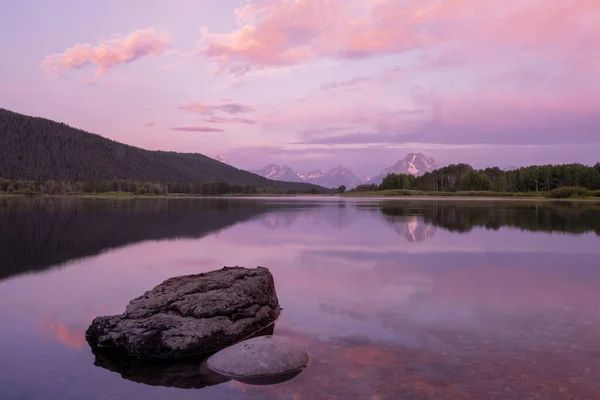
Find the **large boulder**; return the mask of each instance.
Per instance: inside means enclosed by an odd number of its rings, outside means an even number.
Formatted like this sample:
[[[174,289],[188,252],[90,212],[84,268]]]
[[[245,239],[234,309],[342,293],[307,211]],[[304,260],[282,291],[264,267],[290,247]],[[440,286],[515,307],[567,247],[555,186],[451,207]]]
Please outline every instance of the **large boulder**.
[[[272,324],[279,317],[280,309],[272,276],[268,269],[261,267],[254,268],[226,267],[222,269],[195,275],[190,275],[171,278],[130,302],[123,315],[96,317],[86,332],[86,338],[92,347],[120,348],[130,355],[142,358],[173,358],[186,356],[210,354],[250,337]]]

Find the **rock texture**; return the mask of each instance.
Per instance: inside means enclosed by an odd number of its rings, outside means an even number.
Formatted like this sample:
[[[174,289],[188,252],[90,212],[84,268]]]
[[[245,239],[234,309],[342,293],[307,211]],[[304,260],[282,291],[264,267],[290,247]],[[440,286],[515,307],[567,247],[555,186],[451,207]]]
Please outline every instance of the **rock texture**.
[[[86,332],[87,339],[92,347],[106,347],[123,349],[130,355],[142,358],[171,358],[212,353],[252,336],[272,324],[279,315],[280,310],[272,276],[268,269],[261,267],[251,269],[239,267],[226,267],[220,270],[196,275],[190,275],[171,278],[130,302],[123,315],[96,317]]]
[[[208,368],[217,373],[232,379],[251,384],[271,384],[283,382],[296,376],[307,366],[309,359],[308,352],[298,344],[287,338],[279,336],[260,336],[236,344],[226,348],[211,356],[207,361]]]

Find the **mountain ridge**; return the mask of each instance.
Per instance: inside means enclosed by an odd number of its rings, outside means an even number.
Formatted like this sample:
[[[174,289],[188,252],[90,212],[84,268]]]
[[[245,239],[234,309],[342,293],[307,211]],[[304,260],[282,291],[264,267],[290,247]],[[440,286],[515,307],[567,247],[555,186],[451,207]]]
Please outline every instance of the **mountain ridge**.
[[[297,172],[287,165],[280,166],[276,164],[270,164],[259,170],[253,170],[252,172],[270,179],[279,180],[285,180],[295,182],[305,182],[329,188],[336,188],[343,185],[349,188],[354,187],[364,182],[364,180],[355,175],[351,170],[339,164],[323,173],[321,170],[315,170],[308,172]]]
[[[324,173],[319,169],[308,172],[297,172],[287,165],[280,166],[276,164],[270,164],[259,170],[253,170],[252,172],[270,179],[278,180],[283,179],[288,181],[301,182],[307,182],[330,188],[336,188],[342,185],[349,189],[353,188],[361,184],[380,184],[387,175],[393,173],[410,174],[419,176],[432,171],[438,168],[434,158],[428,157],[421,153],[413,153],[411,152],[392,166],[387,168],[383,169],[381,173],[372,177],[360,177],[355,174],[350,169],[339,164]]]
[[[421,153],[413,153],[411,152],[406,155],[404,159],[400,160],[392,166],[383,170],[380,174],[372,178],[372,183],[376,184],[380,184],[386,176],[393,173],[396,174],[410,174],[414,176],[420,176],[427,172],[431,172],[439,168],[433,158],[428,157]]]
[[[325,188],[303,182],[289,182],[270,180],[258,175],[237,168],[199,153],[182,153],[171,151],[160,151],[148,150],[118,142],[47,118],[30,116],[0,108],[0,178],[38,181],[55,180],[84,181],[109,181],[126,180],[152,182],[176,182],[180,183],[195,182],[221,182],[282,190],[305,192],[313,191],[324,192]]]

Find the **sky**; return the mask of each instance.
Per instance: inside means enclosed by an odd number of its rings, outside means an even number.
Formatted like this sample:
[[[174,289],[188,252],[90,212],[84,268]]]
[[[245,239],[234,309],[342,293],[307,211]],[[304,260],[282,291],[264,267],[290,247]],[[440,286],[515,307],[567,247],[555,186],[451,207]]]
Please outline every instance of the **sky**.
[[[0,50],[0,106],[20,113],[53,119],[125,143],[149,149],[194,152],[223,157],[236,167],[255,170],[271,163],[286,164],[297,170],[327,169],[339,163],[361,175],[375,175],[413,151],[433,157],[439,165],[465,161],[476,167],[576,162],[592,164],[600,160],[600,0],[106,0],[99,2],[72,0],[4,0],[0,2]]]

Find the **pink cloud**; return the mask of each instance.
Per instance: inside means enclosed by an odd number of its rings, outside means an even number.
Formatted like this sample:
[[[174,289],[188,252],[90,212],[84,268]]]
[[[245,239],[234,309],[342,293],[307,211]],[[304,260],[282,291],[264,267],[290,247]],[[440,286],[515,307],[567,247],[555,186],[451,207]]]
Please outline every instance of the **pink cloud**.
[[[87,80],[86,83],[87,84],[91,86],[95,86],[112,87],[114,84],[111,82],[102,82],[95,80]]]
[[[364,58],[387,54],[397,54],[416,49],[423,51],[435,50],[442,53],[449,52],[449,56],[442,57],[439,62],[460,62],[462,53],[469,59],[480,60],[487,55],[506,56],[506,51],[524,51],[537,54],[549,59],[572,60],[595,60],[589,54],[599,55],[600,41],[596,28],[600,14],[600,7],[596,0],[563,1],[559,0],[509,0],[494,2],[482,2],[478,0],[310,0],[298,1],[246,0],[244,6],[236,10],[239,28],[229,33],[212,33],[205,30],[198,52],[215,61],[219,68],[239,75],[256,68],[300,64],[328,57],[348,59]]]
[[[145,127],[152,127],[156,125],[156,122],[147,122],[142,125]]]
[[[205,115],[209,115],[214,116],[215,113],[221,112],[232,115],[239,114],[255,112],[254,108],[248,105],[241,104],[237,103],[228,103],[220,105],[213,105],[205,104],[194,102],[190,102],[189,104],[179,107],[179,110],[187,112],[191,112],[200,114]]]
[[[358,89],[357,87],[365,83],[369,83],[373,81],[373,78],[369,77],[362,76],[358,76],[349,80],[341,81],[334,81],[325,83],[321,85],[321,90],[328,92],[332,91],[339,88],[344,88],[347,90],[354,90]]]
[[[229,67],[232,73],[244,73],[257,66],[297,64],[309,60],[315,56],[315,42],[332,19],[335,8],[334,3],[341,7],[343,3],[341,0],[326,1],[316,0],[292,1],[247,1],[244,6],[236,11],[240,28],[230,33],[222,34],[215,34],[204,31],[201,47],[198,51],[215,60],[222,67]]]
[[[218,117],[213,117],[202,120],[202,121],[206,123],[212,123],[219,124],[217,123],[233,124],[240,124],[253,125],[257,122],[251,119],[235,117],[234,118]]]
[[[43,67],[50,72],[59,73],[71,69],[80,69],[92,64],[97,65],[97,75],[102,75],[109,69],[118,65],[132,62],[147,56],[160,56],[171,46],[167,33],[158,34],[153,27],[145,30],[137,30],[124,37],[118,37],[104,41],[94,46],[88,43],[75,45],[61,53],[46,56],[42,62]]]
[[[462,92],[419,85],[409,86],[412,77],[418,76],[418,72],[401,69],[397,71],[386,69],[369,79],[357,78],[325,84],[323,88],[340,88],[344,84],[350,85],[361,84],[366,95],[349,99],[344,97],[332,102],[330,97],[317,96],[304,103],[281,105],[257,116],[258,123],[267,131],[284,131],[295,132],[290,145],[345,145],[366,146],[380,144],[424,143],[450,145],[491,144],[545,145],[571,143],[600,143],[598,132],[600,128],[600,99],[593,83],[583,74],[584,79],[560,71],[538,69],[536,65],[510,64],[484,73],[477,70],[470,89]],[[335,132],[326,127],[339,126],[345,127]],[[589,87],[582,86],[586,81]]]
[[[392,106],[360,104],[338,109],[326,114],[319,114],[317,102],[312,105],[313,110],[281,110],[273,115],[269,123],[286,125],[290,129],[295,124],[300,130],[296,133],[300,140],[297,144],[326,145],[359,145],[419,143],[454,145],[484,144],[521,145],[586,144],[599,143],[600,119],[598,115],[600,100],[596,95],[575,90],[571,91],[556,83],[547,91],[530,90],[526,95],[517,91],[504,91],[490,85],[488,92],[465,95],[448,94],[437,96],[418,89],[413,90],[414,101],[420,108],[402,110]],[[339,132],[332,132],[324,127],[333,122],[357,125]],[[311,120],[302,125],[299,114],[312,114]],[[497,86],[507,83],[498,81]]]
[[[170,129],[175,131],[194,132],[205,132],[209,133],[214,132],[224,132],[224,130],[222,129],[209,127],[201,126],[185,126],[181,127],[177,127]]]

